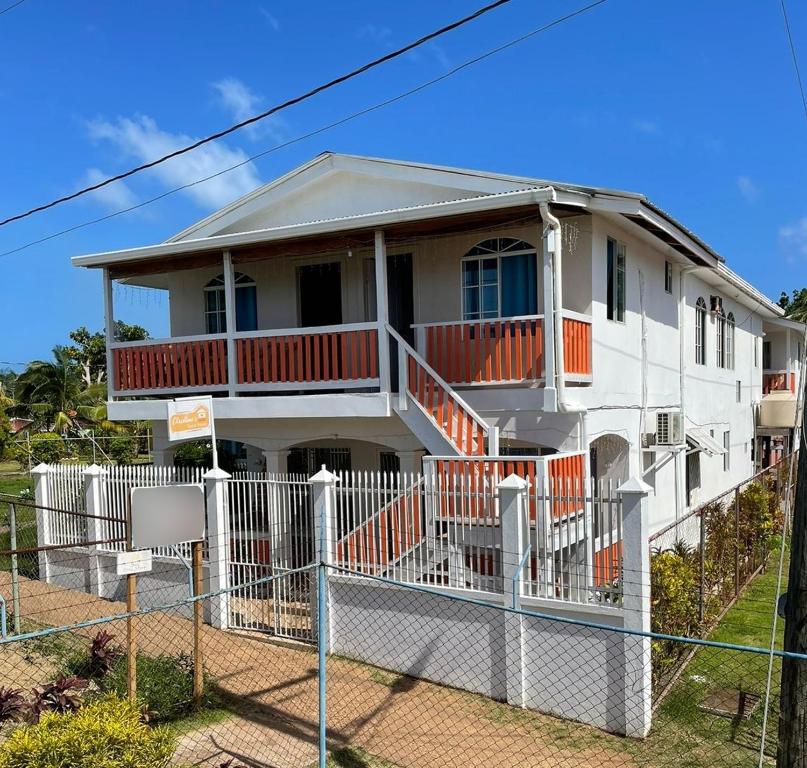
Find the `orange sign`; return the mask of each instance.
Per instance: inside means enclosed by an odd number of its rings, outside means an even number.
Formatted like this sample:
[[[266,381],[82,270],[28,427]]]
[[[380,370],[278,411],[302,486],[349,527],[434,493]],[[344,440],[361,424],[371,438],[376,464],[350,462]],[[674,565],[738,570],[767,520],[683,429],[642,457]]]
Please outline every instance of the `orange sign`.
[[[175,440],[211,436],[211,428],[212,398],[206,398],[197,398],[174,401],[168,401],[168,426],[169,440]]]

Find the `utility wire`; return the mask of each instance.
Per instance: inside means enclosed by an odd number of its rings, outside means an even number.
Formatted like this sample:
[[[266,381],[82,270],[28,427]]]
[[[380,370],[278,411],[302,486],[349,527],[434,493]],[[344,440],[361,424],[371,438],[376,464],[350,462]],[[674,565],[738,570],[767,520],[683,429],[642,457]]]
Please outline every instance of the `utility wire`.
[[[520,36],[464,62],[442,74],[401,93],[306,133],[250,156],[239,162],[221,170],[183,185],[173,188],[142,202],[97,218],[80,223],[0,253],[0,257],[11,255],[48,241],[136,210],[161,200],[176,193],[206,182],[239,168],[255,160],[353,121],[361,117],[403,100],[447,79],[470,67],[578,16],[588,12],[605,3],[607,0],[596,1],[555,19]]]
[[[12,10],[25,2],[25,0],[16,0],[18,1],[0,10],[0,16]]]
[[[230,134],[242,128],[260,121],[283,110],[307,100],[320,93],[352,79],[391,60],[395,59],[424,44],[473,21],[495,9],[508,3],[513,0],[495,0],[495,1],[462,18],[440,28],[398,49],[373,60],[362,66],[262,112],[165,155],[45,204],[37,206],[22,213],[10,216],[0,222],[0,227],[92,192],[115,182],[156,166]]]
[[[805,116],[807,120],[807,98],[801,75],[799,63],[791,31],[785,0],[780,0],[781,7],[786,33],[793,62],[798,86]]]

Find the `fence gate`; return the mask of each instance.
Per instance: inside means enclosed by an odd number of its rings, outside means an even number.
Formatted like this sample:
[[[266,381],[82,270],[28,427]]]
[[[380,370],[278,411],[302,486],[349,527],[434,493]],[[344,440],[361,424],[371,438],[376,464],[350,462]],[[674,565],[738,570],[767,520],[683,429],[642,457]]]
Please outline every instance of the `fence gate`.
[[[277,636],[303,640],[313,640],[311,602],[315,592],[311,588],[310,573],[288,573],[293,569],[305,566],[314,561],[314,530],[310,486],[304,475],[268,475],[260,473],[237,473],[227,482],[228,490],[230,537],[228,556],[230,582],[233,587],[244,586],[233,591],[229,601],[229,627],[235,629],[263,631]],[[256,585],[249,583],[270,576],[280,577],[267,584]]]

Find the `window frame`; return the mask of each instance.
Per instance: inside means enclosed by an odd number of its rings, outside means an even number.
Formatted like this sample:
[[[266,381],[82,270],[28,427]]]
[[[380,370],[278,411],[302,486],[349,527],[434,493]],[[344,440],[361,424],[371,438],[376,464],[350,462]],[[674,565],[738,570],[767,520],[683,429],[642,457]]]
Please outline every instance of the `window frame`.
[[[707,342],[706,325],[707,309],[705,301],[702,297],[698,297],[695,306],[695,364],[705,366],[707,359]]]
[[[211,335],[227,333],[226,312],[226,298],[224,278],[225,274],[221,273],[206,283],[203,289],[205,333]],[[241,272],[234,272],[233,279],[233,285],[237,301],[237,289],[254,287],[257,292],[257,284],[253,278]],[[208,308],[208,298],[210,294],[216,295],[216,307],[213,311]],[[217,318],[216,323],[217,330],[210,330],[209,318],[214,316]]]
[[[735,370],[735,344],[736,322],[734,314],[730,310],[725,318],[724,341],[724,360],[726,369],[731,370]]]
[[[627,248],[625,244],[609,235],[607,239],[606,254],[606,317],[609,321],[625,324],[627,284],[626,279]]]
[[[664,281],[665,292],[671,296],[673,292],[673,276],[672,263],[669,261],[665,261],[665,270]]]
[[[720,368],[726,368],[726,317],[722,310],[715,312],[715,358],[716,366]]]
[[[731,467],[731,455],[730,450],[731,446],[730,441],[730,430],[724,430],[723,435],[723,445],[725,452],[723,455],[723,468],[724,472],[730,471]]]
[[[539,267],[537,262],[538,256],[538,250],[525,241],[509,237],[495,237],[477,242],[460,260],[460,273],[461,313],[463,322],[488,322],[511,317],[502,315],[502,296],[501,263],[502,259],[514,256],[534,256],[536,260],[536,273]],[[484,283],[481,278],[482,272],[481,262],[496,259],[496,314],[492,317],[483,317],[482,288],[494,285],[494,283]],[[468,287],[477,289],[479,302],[476,317],[470,317],[466,305],[466,291]],[[465,281],[466,264],[474,261],[478,262],[478,280],[474,285],[468,286]],[[470,253],[476,249],[483,247],[495,240],[498,244],[498,250],[487,253]],[[502,242],[508,242],[512,245],[522,244],[529,247],[511,250],[501,249]],[[535,289],[536,308],[539,298],[536,283]]]

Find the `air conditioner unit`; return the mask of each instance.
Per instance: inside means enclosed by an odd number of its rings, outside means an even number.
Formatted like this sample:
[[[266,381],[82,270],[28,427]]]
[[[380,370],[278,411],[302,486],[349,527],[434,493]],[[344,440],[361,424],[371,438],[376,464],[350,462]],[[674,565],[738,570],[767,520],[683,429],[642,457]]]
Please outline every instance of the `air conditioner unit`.
[[[672,446],[681,445],[684,441],[684,430],[682,413],[679,411],[660,411],[656,413],[656,444],[662,446]]]
[[[713,314],[721,314],[723,310],[722,299],[720,296],[714,295],[710,295],[710,309]]]
[[[656,445],[656,434],[657,433],[653,432],[642,433],[641,438],[642,448],[651,448]]]

